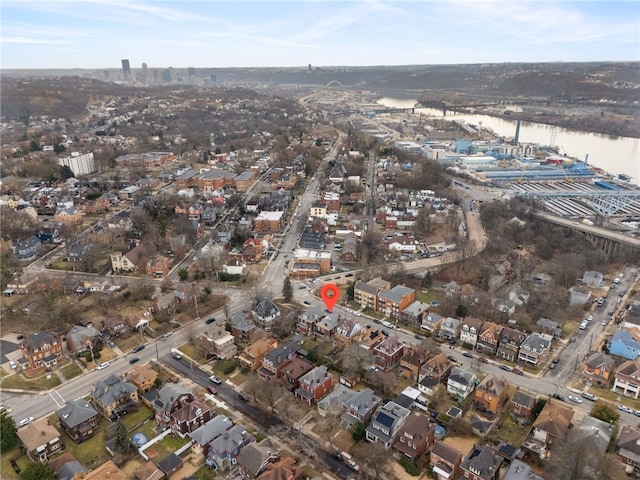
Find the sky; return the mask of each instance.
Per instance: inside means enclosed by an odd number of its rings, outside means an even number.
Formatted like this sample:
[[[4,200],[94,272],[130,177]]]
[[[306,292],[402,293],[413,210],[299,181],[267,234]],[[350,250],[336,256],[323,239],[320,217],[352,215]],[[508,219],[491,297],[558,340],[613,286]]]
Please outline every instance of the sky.
[[[119,68],[123,59],[129,59],[132,68],[140,68],[144,61],[150,67],[271,67],[401,65],[485,63],[493,62],[604,61],[640,61],[640,4],[637,0],[619,1],[538,1],[374,0],[332,1],[322,0],[257,1],[229,0],[171,1],[105,0],[2,0],[0,7],[1,69],[24,68]]]

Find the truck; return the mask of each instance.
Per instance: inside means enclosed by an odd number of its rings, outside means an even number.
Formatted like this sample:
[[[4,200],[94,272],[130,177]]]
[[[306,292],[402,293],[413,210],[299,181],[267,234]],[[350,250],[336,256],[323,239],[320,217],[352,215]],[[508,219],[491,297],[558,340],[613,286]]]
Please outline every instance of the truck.
[[[593,221],[590,220],[585,218],[586,219],[583,219],[581,223],[585,225],[592,226],[594,225]]]

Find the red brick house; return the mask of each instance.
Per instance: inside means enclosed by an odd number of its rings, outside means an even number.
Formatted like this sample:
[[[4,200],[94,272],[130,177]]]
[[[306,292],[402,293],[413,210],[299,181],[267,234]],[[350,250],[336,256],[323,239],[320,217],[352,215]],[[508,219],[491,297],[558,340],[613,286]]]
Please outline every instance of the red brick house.
[[[64,357],[63,344],[58,335],[40,331],[27,337],[20,345],[20,349],[23,356],[29,364],[29,368],[35,371],[40,371],[57,365]]]
[[[301,377],[299,381],[299,388],[296,389],[295,393],[295,397],[309,406],[318,401],[332,390],[333,386],[333,378],[324,365],[321,365],[313,369]]]
[[[529,422],[534,413],[537,401],[536,397],[528,394],[518,389],[512,398],[509,407],[509,412],[516,422],[527,424]]]
[[[148,260],[145,267],[145,271],[146,275],[156,278],[165,278],[168,276],[170,269],[170,259],[162,255],[159,255],[155,257]]]
[[[484,322],[482,326],[482,330],[478,338],[476,349],[480,352],[495,355],[497,351],[499,341],[499,337],[503,327],[493,322]]]
[[[299,386],[300,379],[306,374],[313,369],[313,365],[309,362],[299,357],[294,357],[286,366],[283,370],[282,380],[290,391],[295,391]]]
[[[394,335],[387,338],[374,347],[374,363],[384,369],[387,369],[392,367],[398,363],[404,354],[404,343],[400,340],[398,336]]]
[[[457,479],[460,471],[460,466],[462,462],[463,454],[453,447],[441,441],[436,441],[431,451],[430,458],[430,465],[433,471],[437,476],[438,480],[450,480]]]
[[[427,416],[415,414],[411,414],[407,419],[404,425],[401,427],[398,438],[392,447],[413,460],[432,447],[434,443],[434,434],[436,425],[430,422]]]

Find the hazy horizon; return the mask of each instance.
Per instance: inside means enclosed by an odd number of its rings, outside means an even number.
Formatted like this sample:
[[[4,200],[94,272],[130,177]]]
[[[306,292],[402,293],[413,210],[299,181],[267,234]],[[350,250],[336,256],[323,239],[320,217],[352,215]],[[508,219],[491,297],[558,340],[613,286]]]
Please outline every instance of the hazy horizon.
[[[357,67],[503,63],[633,62],[640,60],[640,2],[563,1],[559,2],[383,1],[374,0],[334,1],[207,1],[185,2],[172,1],[74,0],[4,0],[2,4],[2,69],[89,69],[120,68],[120,59],[128,59],[132,68],[139,69],[144,61],[151,68],[168,67],[183,68],[301,68],[308,65],[330,67]]]

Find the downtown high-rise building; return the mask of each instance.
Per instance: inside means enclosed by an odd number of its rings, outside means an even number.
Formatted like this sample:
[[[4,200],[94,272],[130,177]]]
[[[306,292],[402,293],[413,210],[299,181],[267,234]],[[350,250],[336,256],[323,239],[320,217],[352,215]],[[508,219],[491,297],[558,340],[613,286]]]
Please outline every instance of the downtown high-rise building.
[[[123,59],[121,60],[124,77],[125,80],[130,80],[131,76],[131,72],[129,60],[127,59]]]
[[[148,68],[147,63],[142,63],[142,83],[146,85],[148,81]]]

